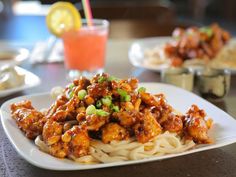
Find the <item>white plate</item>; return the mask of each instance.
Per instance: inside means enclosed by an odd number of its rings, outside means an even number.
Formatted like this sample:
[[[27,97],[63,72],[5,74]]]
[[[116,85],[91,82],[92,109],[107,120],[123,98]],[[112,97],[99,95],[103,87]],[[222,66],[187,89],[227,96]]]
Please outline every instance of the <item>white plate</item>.
[[[7,65],[11,65],[11,66],[20,64],[23,61],[29,57],[29,51],[27,49],[23,48],[16,47],[8,45],[0,45],[0,66]]]
[[[165,84],[151,83],[144,83],[139,85],[141,85],[147,88],[147,90],[153,93],[164,93],[167,97],[168,102],[175,108],[180,111],[185,112],[193,104],[197,104],[200,108],[204,108],[208,115],[208,116],[212,118],[214,122],[213,126],[209,133],[211,138],[215,140],[214,144],[200,145],[193,149],[182,153],[166,155],[159,157],[154,157],[146,159],[122,162],[118,162],[102,164],[91,164],[89,165],[81,164],[65,159],[59,159],[54,157],[39,150],[33,142],[27,139],[19,129],[14,121],[11,117],[9,108],[10,104],[26,99],[31,100],[33,105],[38,109],[49,107],[53,100],[48,97],[50,97],[48,93],[33,95],[26,96],[15,98],[4,103],[1,108],[1,119],[3,127],[10,141],[18,153],[29,162],[32,164],[42,168],[56,170],[78,170],[100,168],[117,166],[124,165],[141,163],[153,161],[180,156],[205,150],[216,148],[230,144],[236,142],[236,120],[232,117],[215,106],[190,92],[184,90],[170,85]]]
[[[128,53],[129,59],[132,65],[134,65],[134,66],[146,69],[159,72],[163,69],[167,68],[170,66],[167,64],[160,65],[150,64],[145,64],[145,62],[144,61],[148,58],[145,58],[145,51],[148,49],[152,49],[156,47],[157,46],[162,45],[168,42],[173,41],[173,38],[171,37],[152,37],[150,38],[145,38],[137,40],[136,40],[132,43]],[[203,68],[200,66],[190,66],[188,67],[194,70],[197,70]],[[236,69],[230,68],[225,68],[229,70],[230,70],[232,74],[236,74]],[[236,40],[236,39],[232,39],[235,40]]]
[[[4,90],[0,90],[0,97],[3,97],[17,92],[22,91],[26,89],[34,87],[40,84],[41,82],[40,78],[34,74],[22,68],[18,67],[16,67],[16,71],[20,74],[24,74],[25,76],[25,83],[23,85],[13,88]]]

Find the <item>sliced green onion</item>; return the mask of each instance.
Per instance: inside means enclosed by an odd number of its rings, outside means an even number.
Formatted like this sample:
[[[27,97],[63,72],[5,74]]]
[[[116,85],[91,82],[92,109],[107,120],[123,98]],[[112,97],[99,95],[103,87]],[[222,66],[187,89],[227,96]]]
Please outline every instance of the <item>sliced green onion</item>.
[[[99,99],[96,103],[96,107],[99,108],[103,107],[102,106],[102,101],[100,100]]]
[[[109,76],[108,79],[108,81],[118,81],[121,80],[113,76]]]
[[[114,105],[110,108],[115,112],[119,112],[119,106],[116,106]]]
[[[125,90],[121,89],[117,89],[118,94],[122,97],[124,97],[128,94],[127,93]]]
[[[96,112],[97,115],[100,116],[107,116],[111,113],[109,113],[101,109],[97,109]]]
[[[122,89],[118,89],[117,91],[118,93],[121,97],[121,101],[125,101],[126,102],[131,100],[131,96],[127,94],[127,92],[126,91]]]
[[[145,92],[146,90],[146,88],[145,87],[141,87],[138,89],[138,93]]]
[[[96,114],[96,110],[97,111],[95,106],[93,105],[89,105],[86,109],[86,115],[89,115]]]
[[[80,100],[83,100],[84,98],[87,94],[86,90],[82,89],[83,90],[78,91],[78,96]]]
[[[211,37],[213,34],[213,32],[211,28],[209,27],[202,27],[201,29],[200,27],[200,32],[204,32],[203,33],[207,34],[208,37]]]
[[[112,98],[108,96],[106,97],[105,97],[101,99],[102,103],[106,106],[110,106],[112,103]]]
[[[74,92],[72,91],[70,91],[69,94],[69,99],[70,99],[74,96]]]
[[[121,101],[123,101],[127,102],[131,100],[131,96],[127,94],[127,92],[126,91],[122,89],[118,89],[117,91],[118,93],[121,97]]]
[[[102,82],[106,81],[106,78],[102,76],[101,75],[98,79],[98,83],[102,83]]]
[[[124,101],[127,102],[131,101],[131,96],[129,95],[127,95],[124,97]]]
[[[68,87],[71,91],[75,85],[73,84],[75,83],[71,83]]]

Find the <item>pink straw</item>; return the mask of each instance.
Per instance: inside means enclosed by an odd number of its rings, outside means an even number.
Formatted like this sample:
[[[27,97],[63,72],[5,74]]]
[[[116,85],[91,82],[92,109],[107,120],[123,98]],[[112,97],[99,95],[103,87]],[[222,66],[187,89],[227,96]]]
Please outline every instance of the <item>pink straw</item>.
[[[82,0],[82,3],[85,14],[85,16],[88,26],[93,26],[93,21],[92,18],[93,20],[91,8],[89,0]]]

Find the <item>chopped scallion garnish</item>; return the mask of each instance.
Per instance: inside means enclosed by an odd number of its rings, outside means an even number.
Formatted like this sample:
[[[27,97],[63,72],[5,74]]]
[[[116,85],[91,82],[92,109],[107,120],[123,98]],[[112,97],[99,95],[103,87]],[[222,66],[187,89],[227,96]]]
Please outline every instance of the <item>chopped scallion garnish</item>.
[[[97,115],[100,116],[108,116],[109,114],[109,113],[101,109],[97,109],[96,112]]]
[[[145,87],[141,87],[138,89],[138,93],[145,92],[146,90],[146,88]]]
[[[127,95],[124,97],[124,101],[127,102],[131,101],[131,96],[129,95]]]
[[[98,79],[98,83],[102,83],[102,82],[106,81],[106,78],[102,76],[101,75]]]
[[[213,34],[213,30],[209,27],[202,27],[201,29],[200,27],[200,32],[202,32],[206,34],[207,34],[208,37],[211,37]]]
[[[121,89],[118,89],[117,91],[121,98],[121,102],[122,101],[126,102],[131,100],[131,96],[129,95],[128,94],[125,90]]]
[[[75,83],[71,83],[68,87],[71,91],[75,85],[73,84]]]
[[[96,110],[97,111],[95,106],[93,105],[89,105],[86,109],[86,115],[89,115],[96,114]]]
[[[109,96],[102,98],[101,100],[103,104],[103,105],[108,106],[110,106],[112,103],[112,98]]]
[[[108,79],[108,81],[118,81],[121,80],[113,76],[109,76]]]
[[[112,105],[111,109],[115,112],[119,112],[119,106],[113,105]]]
[[[117,89],[118,94],[122,97],[124,97],[128,94],[127,93],[125,90],[121,89]]]
[[[87,94],[86,90],[82,89],[83,90],[78,91],[78,96],[80,100],[83,100],[84,98]]]
[[[69,94],[69,99],[70,99],[74,96],[74,92],[72,91],[70,91]]]
[[[102,106],[102,101],[100,100],[99,99],[96,103],[96,107],[99,108],[103,107]]]

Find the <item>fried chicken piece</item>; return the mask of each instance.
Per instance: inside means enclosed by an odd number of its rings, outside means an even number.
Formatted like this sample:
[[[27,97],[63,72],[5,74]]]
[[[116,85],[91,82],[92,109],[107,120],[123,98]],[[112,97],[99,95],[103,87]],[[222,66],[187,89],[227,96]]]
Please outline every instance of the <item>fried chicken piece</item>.
[[[167,102],[164,95],[163,94],[162,94],[155,95],[156,98],[158,102],[158,106],[152,106],[150,109],[151,112],[156,119],[161,126],[165,121],[167,121],[168,118],[170,114],[173,110],[173,109]]]
[[[27,138],[32,139],[36,138],[36,137],[42,133],[43,127],[46,121],[46,119],[42,113],[38,111],[33,108],[30,101],[22,101],[24,102],[16,103],[11,105],[12,118],[15,119],[16,122],[18,126],[25,134]]]
[[[103,82],[101,83],[94,83],[91,85],[90,85],[87,87],[88,95],[95,99],[98,99],[96,98],[107,96],[109,92],[108,84],[107,82]]]
[[[67,134],[71,137],[70,140],[68,144],[69,148],[69,152],[68,156],[81,157],[87,155],[89,153],[90,139],[88,135],[88,132],[85,126],[80,126],[76,125],[71,128],[71,129],[64,133]]]
[[[151,140],[156,136],[160,134],[162,131],[162,129],[160,125],[156,120],[155,118],[150,111],[145,111],[143,119],[139,123],[135,124],[133,128],[135,133],[136,139],[137,137],[138,142],[143,143],[145,143]]]
[[[178,133],[181,133],[183,129],[183,122],[181,116],[172,114],[170,114],[166,121],[162,124],[163,129],[166,131]]]
[[[129,137],[128,131],[123,127],[116,123],[108,123],[110,124],[106,124],[102,129],[102,139],[103,143],[109,143],[113,140],[117,140],[118,141],[123,140]]]
[[[65,95],[62,95],[58,96],[56,101],[51,105],[46,114],[46,118],[47,116],[48,118],[52,116],[58,109],[61,110],[66,109],[65,105],[68,101],[68,100]]]
[[[108,120],[108,117],[106,116],[99,116],[95,114],[91,114],[93,115],[87,115],[86,117],[86,121],[87,129],[90,130],[95,130],[95,131],[99,130],[99,128],[103,126]]]
[[[34,109],[30,101],[29,100],[26,100],[22,101],[18,103],[11,104],[10,110],[11,108],[11,113],[13,113],[18,109],[23,108],[30,109]]]
[[[64,158],[68,155],[69,151],[69,147],[68,143],[65,143],[61,141],[58,141],[58,142],[49,146],[49,153],[54,156],[60,158]]]
[[[138,79],[134,78],[130,78],[129,80],[128,78],[128,83],[133,91],[138,88]]]
[[[88,85],[89,86],[91,84],[89,79],[88,79],[85,77],[81,76],[79,80],[73,82],[76,87],[78,85],[79,86],[79,90],[84,89],[86,89]]]
[[[43,128],[42,137],[43,137],[43,141],[48,145],[52,145],[60,141],[63,130],[63,126],[62,124],[51,119],[49,119],[45,124]]]
[[[116,118],[119,122],[119,124],[125,127],[130,127],[132,126],[140,120],[142,119],[140,118],[144,115],[143,114],[137,111],[133,110],[129,111],[127,111],[115,112],[113,113],[113,117]]]
[[[210,141],[208,135],[208,130],[210,127],[205,119],[206,114],[204,110],[199,109],[196,105],[192,105],[191,107],[186,114],[185,118],[184,119],[184,125],[185,133],[192,138],[195,142],[200,143],[209,143]]]
[[[49,151],[50,154],[56,157],[61,158],[73,156],[73,157],[77,158],[88,154],[90,142],[87,130],[86,129],[81,127],[81,126],[74,125],[71,129],[67,130],[63,135],[62,129],[63,125],[60,123],[56,122],[52,120],[49,120],[45,125],[43,131],[43,138],[44,142],[48,145]]]
[[[142,101],[146,104],[150,106],[159,106],[159,104],[157,100],[156,100],[154,96],[149,93],[143,92],[141,92],[140,95]]]

